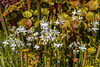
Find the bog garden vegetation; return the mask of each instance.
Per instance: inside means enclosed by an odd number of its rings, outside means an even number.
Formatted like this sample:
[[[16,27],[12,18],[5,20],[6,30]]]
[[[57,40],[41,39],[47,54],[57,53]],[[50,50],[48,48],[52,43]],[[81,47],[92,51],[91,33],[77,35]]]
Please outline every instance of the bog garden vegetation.
[[[100,0],[0,0],[0,67],[100,67],[100,19]]]

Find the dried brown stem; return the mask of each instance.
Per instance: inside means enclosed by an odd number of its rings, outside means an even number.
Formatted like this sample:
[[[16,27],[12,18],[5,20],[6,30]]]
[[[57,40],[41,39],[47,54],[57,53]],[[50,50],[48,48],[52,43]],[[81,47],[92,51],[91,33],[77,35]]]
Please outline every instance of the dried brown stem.
[[[53,7],[54,6],[50,5],[50,21],[52,19],[53,13]]]
[[[60,16],[61,14],[62,4],[60,3],[58,3],[58,8]]]
[[[87,49],[85,49],[84,57],[82,67],[84,67],[85,61],[87,54]]]
[[[40,20],[40,13],[41,12],[40,5],[40,0],[37,0],[37,20]]]
[[[23,50],[22,52],[23,47],[21,47],[21,53],[20,51],[21,55],[21,67],[23,67]]]

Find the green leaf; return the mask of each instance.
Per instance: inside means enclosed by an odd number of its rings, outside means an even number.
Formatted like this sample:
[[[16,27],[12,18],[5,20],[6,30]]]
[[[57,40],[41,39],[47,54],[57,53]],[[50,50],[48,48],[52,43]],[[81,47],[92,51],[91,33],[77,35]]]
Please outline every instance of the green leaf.
[[[89,48],[88,49],[88,54],[94,54],[96,52],[96,48],[95,47],[91,47]]]
[[[93,21],[94,19],[94,13],[90,11],[86,14],[86,19],[89,21]]]
[[[26,11],[22,13],[23,17],[28,18],[30,18],[32,15],[32,13],[28,11]]]
[[[96,1],[95,1],[89,6],[89,10],[95,10],[99,7],[99,3]]]
[[[41,11],[42,14],[45,15],[49,15],[50,11],[46,8],[42,8]]]

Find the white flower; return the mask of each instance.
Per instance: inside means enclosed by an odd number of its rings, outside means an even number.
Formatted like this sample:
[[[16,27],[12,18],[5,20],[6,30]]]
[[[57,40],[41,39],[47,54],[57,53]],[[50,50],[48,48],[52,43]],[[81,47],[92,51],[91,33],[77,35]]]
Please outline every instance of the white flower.
[[[28,31],[28,33],[31,33],[35,32],[35,28],[33,27],[31,27]]]
[[[97,20],[93,22],[90,23],[95,27],[97,27],[99,25],[99,21],[98,23]]]
[[[57,30],[54,30],[54,34],[58,35],[59,34],[61,33]]]
[[[82,50],[83,53],[84,51],[85,48],[86,50],[85,45],[83,45],[83,42],[79,48],[81,50]]]
[[[33,37],[30,37],[30,36],[26,38],[28,41],[32,41],[33,39]]]
[[[36,49],[36,50],[40,48],[41,47],[37,45],[36,44],[34,48]]]
[[[93,31],[91,30],[93,29],[89,28],[88,32]]]
[[[82,11],[80,10],[76,11],[80,13]]]
[[[15,51],[15,47],[13,47],[12,50]]]
[[[73,45],[73,44],[72,42],[69,46],[70,49]]]
[[[8,44],[10,44],[5,40],[6,41],[2,42],[4,45],[5,46]]]
[[[79,50],[73,50],[73,53],[75,53],[79,52]]]
[[[38,32],[36,32],[32,35],[37,36],[38,34]]]
[[[65,20],[64,21],[61,17],[61,20],[58,22],[62,22],[60,23],[64,24]]]
[[[57,47],[62,47],[63,44],[57,43],[59,44],[54,43],[54,47],[59,48]]]
[[[27,46],[31,46],[31,43],[27,43]]]
[[[73,16],[71,20],[72,20],[72,21],[77,19],[74,17]]]
[[[74,45],[76,48],[77,46],[77,45],[75,41],[73,42],[69,45],[69,49],[70,48]]]
[[[76,10],[76,8],[73,13],[72,11],[73,15],[73,16],[77,13]]]
[[[26,44],[21,41],[20,44],[22,46],[24,46]]]
[[[77,13],[79,16],[82,15],[81,10],[78,10]]]
[[[95,31],[95,34],[98,29],[99,31],[99,28],[92,28],[93,31]]]
[[[40,23],[41,26],[44,27],[48,26],[48,23]]]
[[[20,27],[16,29],[15,34],[19,35],[19,33],[23,33],[25,36],[27,31],[24,27],[20,26],[18,26]]]
[[[77,47],[77,45],[75,41],[74,42],[74,46]]]
[[[11,30],[10,28],[10,31],[13,31],[17,28],[14,26],[13,25]]]
[[[9,47],[15,47],[17,45],[15,43],[11,43],[11,46]]]
[[[66,34],[63,34],[62,38],[66,37]]]
[[[56,22],[54,22],[57,26],[59,24],[58,20],[58,18]]]
[[[79,20],[82,20],[84,18],[80,16],[79,15]]]
[[[57,37],[52,37],[51,39],[53,42],[56,38]]]

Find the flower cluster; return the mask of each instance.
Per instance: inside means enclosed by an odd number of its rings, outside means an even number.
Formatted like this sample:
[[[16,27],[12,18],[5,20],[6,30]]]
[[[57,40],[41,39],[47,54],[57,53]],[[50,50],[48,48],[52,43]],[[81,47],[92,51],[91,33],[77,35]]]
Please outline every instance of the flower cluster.
[[[72,14],[72,20],[71,18],[72,21],[77,19],[74,17],[77,13],[78,17],[78,19],[81,23],[81,20],[84,18],[80,16],[82,15],[81,10],[76,11],[76,9],[72,12],[73,16]]]
[[[3,46],[8,46],[6,45],[10,44],[10,46],[14,52],[16,46],[21,47],[19,46],[24,46],[26,44],[24,42],[17,38],[13,38],[12,36],[12,38],[10,37],[8,38],[3,42],[1,42],[5,45]]]
[[[78,42],[79,43],[73,42],[69,45],[69,48],[72,48],[73,46],[77,47],[77,50],[73,50],[74,53],[79,52],[80,49],[83,53],[85,48],[86,49],[84,44],[82,42],[81,44]]]
[[[94,27],[90,28],[89,27],[89,31],[94,31],[96,33],[98,29],[99,31],[99,28],[97,28],[99,24],[99,23],[96,19],[96,21],[91,22],[91,25]]]
[[[55,43],[54,42],[54,47],[59,48],[57,47],[62,47],[64,45],[59,43],[57,43],[59,44]]]
[[[15,34],[19,35],[20,33],[24,35],[26,35],[27,31],[24,27],[20,26],[18,26],[20,27],[16,29]]]

